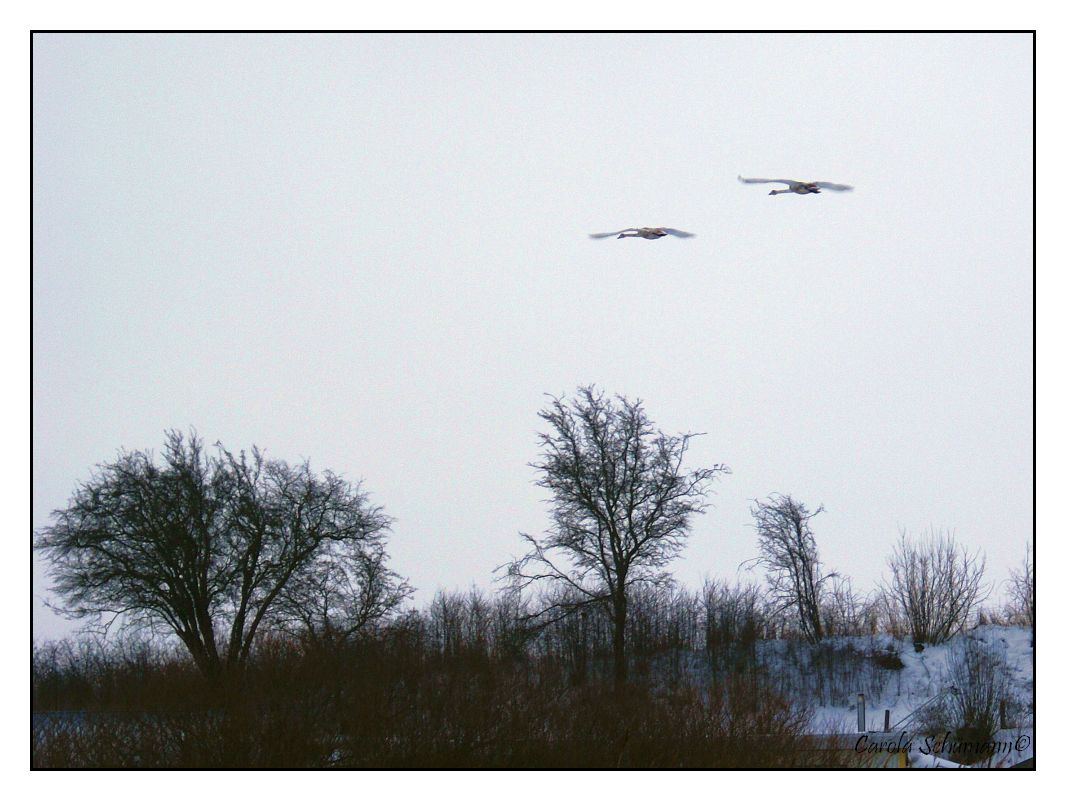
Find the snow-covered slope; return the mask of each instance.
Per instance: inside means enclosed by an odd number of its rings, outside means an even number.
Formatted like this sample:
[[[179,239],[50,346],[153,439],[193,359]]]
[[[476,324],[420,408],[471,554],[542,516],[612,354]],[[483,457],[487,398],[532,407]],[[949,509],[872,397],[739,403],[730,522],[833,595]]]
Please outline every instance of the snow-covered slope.
[[[1024,719],[1031,717],[1033,690],[1033,650],[1030,644],[1031,633],[1029,629],[987,625],[956,637],[944,644],[926,647],[917,653],[909,641],[893,641],[888,637],[864,638],[846,638],[857,648],[872,652],[894,648],[903,664],[902,670],[881,671],[857,678],[847,704],[819,704],[817,698],[807,698],[815,707],[814,725],[815,729],[857,731],[856,695],[861,692],[865,695],[867,729],[881,731],[883,727],[885,710],[889,709],[891,726],[894,731],[916,710],[931,699],[966,681],[964,676],[955,675],[952,669],[953,656],[965,645],[966,637],[971,637],[990,648],[1004,662],[1012,693]]]

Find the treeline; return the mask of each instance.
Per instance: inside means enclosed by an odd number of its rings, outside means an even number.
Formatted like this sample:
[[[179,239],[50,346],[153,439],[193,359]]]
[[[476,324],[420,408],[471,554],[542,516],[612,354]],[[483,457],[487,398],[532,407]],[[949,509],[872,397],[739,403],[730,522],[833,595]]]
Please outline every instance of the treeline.
[[[505,592],[439,592],[423,609],[408,609],[352,637],[332,639],[275,628],[261,634],[239,674],[207,677],[183,647],[166,639],[131,634],[37,644],[33,651],[33,764],[38,767],[776,767],[848,764],[847,749],[810,751],[811,708],[849,705],[857,687],[878,698],[902,664],[894,646],[843,638],[808,643],[800,627],[775,618],[769,598],[756,585],[707,582],[699,592],[663,587],[634,594],[629,619],[629,682],[621,693],[613,683],[613,628],[607,612],[593,608],[540,625],[530,625],[530,608],[539,604]]]
[[[884,610],[885,596],[863,599],[845,592],[826,606],[826,638],[817,649],[804,649],[806,635],[798,620],[777,612],[771,597],[757,584],[712,580],[695,592],[683,587],[653,587],[632,594],[628,619],[629,669],[637,683],[654,686],[721,683],[744,673],[787,690],[773,674],[773,667],[760,662],[757,643],[776,640],[783,645],[772,652],[795,664],[820,660],[830,666],[821,684],[829,686],[840,673],[842,692],[800,693],[821,704],[833,704],[857,685],[847,676],[875,674],[861,666],[902,667],[891,651],[865,649],[843,638],[883,634],[899,642],[907,629]],[[326,639],[313,629],[294,631],[279,626],[266,632],[248,658],[253,661],[281,652],[300,659],[385,648],[396,650],[421,668],[498,663],[530,677],[551,674],[569,687],[608,682],[613,668],[613,626],[607,611],[594,606],[548,622],[537,622],[531,610],[545,603],[506,592],[489,593],[475,587],[467,591],[439,591],[423,609],[410,608],[352,638]],[[188,684],[199,669],[180,645],[162,638],[133,633],[117,637],[83,638],[37,643],[33,649],[33,707],[36,711],[82,709],[145,709],[147,698],[168,694],[158,687]],[[970,622],[1027,626],[1024,613],[1009,602],[1002,609],[982,608]],[[221,693],[233,688],[223,683]]]
[[[710,584],[695,594],[676,588],[667,567],[684,547],[694,516],[707,511],[711,483],[731,474],[726,464],[693,469],[684,465],[693,434],[668,435],[655,427],[640,402],[582,387],[571,401],[556,397],[539,415],[544,423],[537,483],[550,492],[551,524],[541,536],[522,534],[529,551],[505,566],[503,600],[438,596],[425,628],[444,626],[445,648],[453,637],[453,620],[472,619],[474,640],[527,645],[532,632],[537,648],[558,647],[588,661],[610,642],[613,683],[625,685],[632,653],[703,648],[710,653],[720,644],[799,635],[813,644],[831,636],[883,632],[911,635],[916,647],[943,642],[966,626],[992,589],[984,580],[984,558],[961,547],[949,533],[931,531],[916,541],[903,534],[888,560],[889,579],[870,596],[856,592],[844,574],[824,568],[811,523],[824,508],[812,510],[790,495],[772,494],[752,505],[763,587]],[[331,473],[267,458],[257,448],[236,454],[217,444],[212,455],[197,435],[170,431],[159,462],[150,451],[123,452],[116,461],[99,466],[36,536],[35,547],[49,558],[55,588],[68,614],[109,628],[115,623],[173,634],[208,678],[239,675],[261,636],[274,631],[325,644],[344,642],[395,622],[413,589],[388,566],[387,543],[392,521],[361,487]],[[1010,618],[1034,622],[1033,570],[1027,553],[1024,569],[1012,575]]]
[[[387,543],[393,521],[356,482],[251,452],[209,451],[195,433],[168,432],[161,456],[136,450],[98,467],[35,537],[69,616],[86,619],[96,632],[125,631],[121,637],[33,646],[34,765],[240,766],[295,765],[396,766],[736,766],[792,763],[806,722],[805,703],[840,704],[857,687],[883,681],[883,666],[898,666],[898,654],[869,652],[838,638],[881,633],[911,637],[916,649],[944,641],[978,620],[1035,624],[1032,561],[1011,575],[1006,609],[981,611],[992,589],[984,579],[984,560],[941,530],[913,540],[904,533],[888,558],[888,579],[868,595],[855,590],[847,576],[822,564],[812,523],[821,512],[788,495],[772,494],[752,506],[761,583],[708,582],[696,591],[677,586],[667,568],[684,548],[694,517],[708,510],[712,483],[731,474],[726,464],[692,468],[685,463],[693,434],[670,435],[654,427],[641,402],[581,387],[572,399],[555,398],[543,409],[537,484],[549,492],[550,525],[538,536],[522,534],[527,552],[503,567],[499,591],[439,592],[423,610],[408,606],[413,589],[388,564]],[[760,659],[757,642],[786,642],[774,665]],[[796,675],[810,675],[797,694]]]

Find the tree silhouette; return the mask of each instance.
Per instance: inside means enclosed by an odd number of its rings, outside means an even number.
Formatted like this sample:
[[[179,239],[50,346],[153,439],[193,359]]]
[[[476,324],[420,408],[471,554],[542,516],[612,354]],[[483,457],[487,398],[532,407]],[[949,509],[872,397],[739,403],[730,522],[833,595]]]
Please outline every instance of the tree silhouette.
[[[625,684],[627,673],[626,623],[631,590],[638,585],[660,585],[670,578],[663,568],[679,553],[688,534],[692,515],[706,510],[707,485],[719,474],[730,472],[724,465],[684,472],[681,467],[693,434],[670,436],[654,428],[641,403],[618,395],[614,400],[589,386],[580,388],[572,403],[553,396],[551,404],[538,414],[551,428],[539,437],[544,455],[534,466],[540,473],[538,485],[551,491],[553,527],[539,539],[523,533],[531,551],[508,565],[508,575],[516,591],[542,582],[551,588],[550,600],[534,617],[540,620],[554,620],[591,606],[605,607],[611,622],[615,685]]]
[[[824,575],[815,540],[809,525],[809,521],[824,510],[822,506],[810,513],[804,504],[787,495],[773,494],[765,501],[756,500],[751,510],[755,521],[761,555],[753,561],[766,567],[768,588],[778,611],[790,609],[795,612],[804,636],[811,642],[819,642],[824,635],[821,608],[824,584],[837,574]]]
[[[48,554],[58,594],[66,600],[68,616],[104,622],[105,628],[121,617],[125,624],[168,628],[182,641],[205,676],[213,677],[245,664],[257,635],[284,605],[284,594],[305,585],[333,581],[332,592],[342,595],[353,590],[337,583],[337,565],[353,567],[346,575],[359,577],[359,566],[368,558],[379,563],[389,521],[380,508],[370,505],[364,492],[328,471],[317,476],[306,462],[297,466],[264,458],[258,449],[235,456],[218,445],[219,455],[209,458],[195,433],[187,439],[179,432],[169,431],[159,466],[148,452],[123,452],[115,462],[99,466],[90,480],[77,489],[67,507],[54,513],[55,524],[40,531],[35,546]],[[398,602],[396,578],[377,571],[373,589],[387,602],[369,605],[371,614],[382,615]],[[324,560],[335,566],[334,572],[323,572]]]

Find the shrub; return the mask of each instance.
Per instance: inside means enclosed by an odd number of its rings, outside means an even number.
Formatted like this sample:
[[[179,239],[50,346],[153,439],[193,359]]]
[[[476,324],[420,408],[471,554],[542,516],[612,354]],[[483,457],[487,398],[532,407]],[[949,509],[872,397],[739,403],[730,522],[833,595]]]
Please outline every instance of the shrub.
[[[1001,727],[1001,710],[1006,716],[1008,725],[1019,712],[1019,705],[1011,691],[1010,670],[995,647],[970,636],[957,643],[948,660],[946,676],[942,677],[942,684],[949,688],[938,702],[931,704],[920,717],[919,726],[925,733],[940,736],[945,743],[945,757],[960,762],[975,762],[989,756],[980,746],[991,742]]]
[[[983,583],[985,558],[970,554],[956,543],[952,535],[941,531],[930,534],[916,542],[909,541],[903,531],[888,561],[891,574],[890,582],[883,589],[889,610],[898,610],[905,617],[915,646],[939,644],[946,641],[966,625],[972,612],[988,595],[989,591]]]
[[[873,663],[881,669],[897,671],[904,669],[904,664],[901,659],[898,651],[893,646],[885,649],[875,651],[871,656]]]
[[[686,673],[675,685],[629,683],[620,693],[613,686],[609,669],[591,675],[585,685],[573,686],[566,655],[553,655],[533,643],[519,660],[492,648],[492,626],[488,630],[488,648],[476,647],[486,634],[481,625],[444,625],[445,637],[425,636],[426,621],[414,612],[377,634],[328,648],[309,648],[303,640],[278,637],[266,640],[252,654],[241,677],[205,700],[203,692],[181,693],[183,676],[202,681],[190,659],[164,649],[150,650],[146,671],[116,672],[120,661],[113,650],[91,647],[65,661],[49,660],[44,648],[35,660],[34,681],[75,690],[50,694],[54,709],[88,697],[92,704],[78,711],[50,712],[34,707],[31,764],[37,768],[548,768],[640,768],[785,767],[835,763],[842,754],[804,749],[808,712],[772,687],[758,671],[726,673],[708,688]],[[113,684],[125,688],[136,705],[103,690]],[[482,619],[466,610],[457,619],[470,622]],[[438,609],[442,624],[454,618]],[[610,648],[600,656],[610,668]]]

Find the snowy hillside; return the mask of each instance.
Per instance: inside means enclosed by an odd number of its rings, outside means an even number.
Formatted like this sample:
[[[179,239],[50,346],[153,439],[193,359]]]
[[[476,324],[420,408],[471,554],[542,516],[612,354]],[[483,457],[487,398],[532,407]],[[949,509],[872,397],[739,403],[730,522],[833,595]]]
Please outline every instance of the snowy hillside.
[[[746,648],[724,648],[717,652],[693,652],[656,663],[654,670],[662,677],[708,683],[732,673],[756,677],[759,685],[811,710],[810,735],[859,734],[857,702],[860,692],[864,697],[866,733],[883,733],[886,709],[889,713],[889,731],[894,735],[904,732],[923,741],[928,734],[958,728],[959,706],[979,695],[993,699],[984,704],[993,710],[994,726],[1029,738],[1030,747],[1011,761],[1032,755],[1033,697],[1033,652],[1029,628],[984,625],[946,642],[916,651],[911,642],[886,635],[826,638],[816,646],[801,640],[761,640]],[[1004,701],[1002,712],[1006,726],[1000,727],[1000,698]],[[943,761],[925,760],[931,766],[943,766]]]
[[[815,705],[814,729],[828,731],[857,731],[856,695],[861,691],[865,696],[867,730],[883,729],[884,710],[889,709],[891,729],[897,730],[908,717],[929,700],[966,681],[965,677],[956,675],[952,671],[952,658],[964,644],[967,635],[988,647],[1002,659],[1017,707],[1015,717],[1021,716],[1019,723],[1031,721],[1033,697],[1033,650],[1030,644],[1031,630],[1017,627],[982,626],[964,636],[960,635],[941,645],[925,647],[922,652],[916,652],[909,642],[894,641],[886,636],[874,638],[847,638],[855,647],[873,653],[892,648],[897,652],[903,666],[898,670],[879,669],[868,673],[865,681],[856,681],[852,686],[852,695],[847,704],[818,703],[819,698],[805,698]]]

